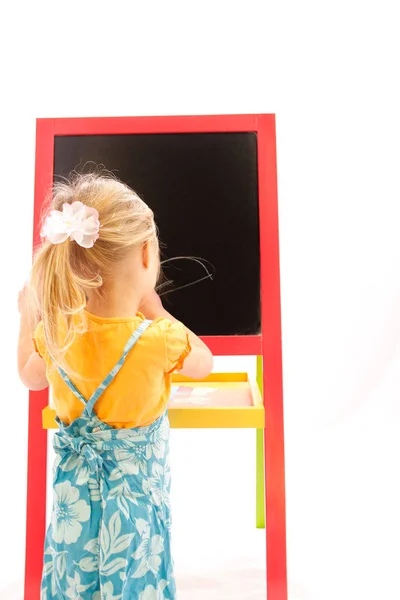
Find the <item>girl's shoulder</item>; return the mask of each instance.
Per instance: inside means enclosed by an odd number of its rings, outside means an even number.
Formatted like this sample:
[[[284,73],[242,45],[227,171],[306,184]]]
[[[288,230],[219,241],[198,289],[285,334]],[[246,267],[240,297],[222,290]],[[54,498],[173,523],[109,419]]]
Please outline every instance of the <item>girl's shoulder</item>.
[[[172,372],[181,368],[185,359],[191,351],[191,348],[187,331],[184,325],[177,321],[172,321],[167,318],[161,317],[154,320],[146,331],[142,339],[141,345],[152,345],[153,351],[157,346],[165,357],[165,372]],[[97,326],[89,327],[97,341],[102,341],[102,337],[101,333],[107,329],[107,339],[109,339],[110,332],[109,327],[113,329],[112,333],[114,341],[121,336],[121,340],[126,342],[126,330],[123,323],[110,320],[107,324],[106,328]],[[46,347],[43,322],[41,320],[32,335],[34,345],[37,352],[43,358],[48,359]],[[144,316],[139,314],[137,323],[134,326],[132,333],[140,323],[144,320]],[[70,352],[78,351],[80,344],[74,346]],[[102,325],[106,324],[104,319]]]
[[[147,330],[163,338],[165,345],[166,366],[165,371],[169,373],[182,369],[185,359],[191,351],[188,333],[184,325],[177,321],[173,322],[166,318],[162,317],[153,321],[151,327]]]
[[[181,322],[177,321],[172,321],[167,318],[161,317],[151,322],[151,326],[148,328],[149,333],[158,334],[164,337],[168,345],[178,343],[186,340],[188,336],[185,326]]]

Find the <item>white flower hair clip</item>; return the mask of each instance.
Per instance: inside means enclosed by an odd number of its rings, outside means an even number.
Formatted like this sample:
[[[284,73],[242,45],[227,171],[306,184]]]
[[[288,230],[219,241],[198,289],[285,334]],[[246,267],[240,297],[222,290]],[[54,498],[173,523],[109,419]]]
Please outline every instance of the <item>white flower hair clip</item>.
[[[62,211],[52,210],[45,220],[40,235],[53,244],[60,244],[64,242],[69,238],[74,241],[83,248],[92,248],[99,235],[100,224],[98,211],[85,205],[79,201],[71,203],[63,203]]]

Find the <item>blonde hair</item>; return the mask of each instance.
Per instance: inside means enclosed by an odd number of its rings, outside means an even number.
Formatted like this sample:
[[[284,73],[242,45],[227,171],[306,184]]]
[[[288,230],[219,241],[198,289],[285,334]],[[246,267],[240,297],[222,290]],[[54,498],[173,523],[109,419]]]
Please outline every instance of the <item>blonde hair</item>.
[[[63,204],[78,201],[99,211],[100,235],[92,248],[85,249],[69,239],[62,244],[53,244],[45,240],[34,256],[30,285],[36,314],[43,322],[44,337],[47,349],[55,364],[68,371],[65,354],[74,342],[78,334],[84,333],[87,329],[85,314],[87,291],[97,289],[100,293],[103,282],[111,279],[119,261],[123,260],[131,249],[151,242],[158,243],[156,227],[153,212],[132,189],[109,174],[96,174],[92,173],[83,175],[75,174],[66,181],[55,183],[44,219],[51,210],[62,210]]]

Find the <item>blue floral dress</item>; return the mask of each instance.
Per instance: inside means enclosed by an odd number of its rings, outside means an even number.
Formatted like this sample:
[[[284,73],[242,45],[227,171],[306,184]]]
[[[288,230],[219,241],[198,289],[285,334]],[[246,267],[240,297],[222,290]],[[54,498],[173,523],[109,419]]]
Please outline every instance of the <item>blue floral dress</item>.
[[[170,503],[169,430],[168,418],[165,414],[150,426],[131,429],[114,429],[100,420],[93,411],[95,403],[123,366],[126,357],[151,322],[144,321],[129,340],[118,363],[87,402],[61,368],[59,373],[73,392],[85,405],[82,415],[68,426],[58,420],[59,429],[53,438],[56,457],[53,482],[54,500],[51,521],[46,538],[41,600],[69,599],[84,600],[176,600],[176,593],[171,552],[170,529],[171,524]]]

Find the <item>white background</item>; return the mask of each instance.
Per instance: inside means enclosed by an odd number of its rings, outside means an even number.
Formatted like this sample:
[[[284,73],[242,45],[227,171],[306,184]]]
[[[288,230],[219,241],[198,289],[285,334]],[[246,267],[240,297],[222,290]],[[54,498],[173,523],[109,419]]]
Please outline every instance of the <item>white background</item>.
[[[400,599],[400,530],[399,437],[400,352],[397,347],[400,331],[399,157],[400,137],[398,62],[400,47],[395,2],[317,1],[230,2],[220,1],[87,2],[3,2],[0,10],[1,78],[0,144],[1,160],[1,370],[3,383],[0,446],[0,595],[7,600],[22,598],[24,547],[27,395],[17,380],[15,365],[18,324],[16,298],[30,262],[36,117],[188,114],[273,112],[277,113],[287,479],[289,600],[335,600]],[[263,534],[253,529],[254,487],[254,432],[200,432],[173,432],[176,558],[183,598],[262,598]],[[249,590],[238,595],[238,578]]]

